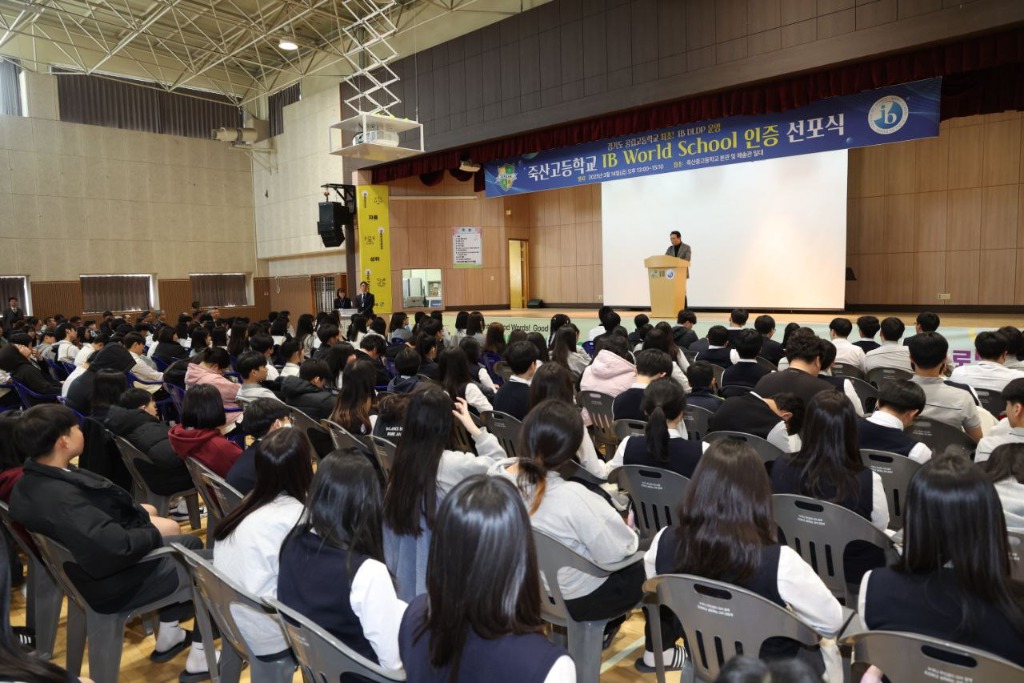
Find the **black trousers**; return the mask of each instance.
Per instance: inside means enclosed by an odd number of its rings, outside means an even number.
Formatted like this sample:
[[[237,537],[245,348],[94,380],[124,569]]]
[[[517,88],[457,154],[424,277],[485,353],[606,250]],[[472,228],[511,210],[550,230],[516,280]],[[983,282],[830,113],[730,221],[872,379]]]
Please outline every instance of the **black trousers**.
[[[187,584],[189,580],[186,572],[178,560],[168,557],[158,561],[158,567],[140,587],[138,591],[127,601],[122,609],[126,610],[149,603],[172,594]],[[191,600],[165,606],[159,610],[160,621],[183,621],[195,616]],[[173,543],[178,543],[191,550],[200,551],[204,547],[200,538],[190,535],[176,535],[162,538],[164,546],[169,546]],[[194,642],[200,640],[197,627],[192,637]]]

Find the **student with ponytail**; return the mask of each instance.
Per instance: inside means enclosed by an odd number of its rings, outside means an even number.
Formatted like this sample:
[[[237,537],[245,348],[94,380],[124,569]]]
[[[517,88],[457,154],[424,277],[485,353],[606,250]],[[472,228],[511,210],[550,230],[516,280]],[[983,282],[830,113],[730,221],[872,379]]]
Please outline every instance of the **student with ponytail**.
[[[575,398],[571,375],[564,367],[556,363],[546,363],[536,371],[530,383],[529,395],[529,407],[531,411],[540,404],[551,399],[575,406]],[[606,478],[610,468],[597,454],[594,444],[588,432],[584,430],[581,444],[577,453],[578,462],[590,473],[602,479]]]
[[[683,388],[673,379],[666,377],[651,382],[644,391],[642,409],[647,418],[644,437],[629,436],[620,443],[609,465],[613,468],[623,465],[644,465],[673,471],[690,479],[701,457],[703,442],[688,440],[685,429],[681,424],[686,406],[686,398]]]

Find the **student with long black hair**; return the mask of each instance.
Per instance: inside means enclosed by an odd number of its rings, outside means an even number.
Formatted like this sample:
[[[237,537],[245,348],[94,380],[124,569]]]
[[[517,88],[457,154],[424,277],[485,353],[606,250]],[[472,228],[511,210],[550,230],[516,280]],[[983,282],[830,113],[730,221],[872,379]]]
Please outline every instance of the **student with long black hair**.
[[[331,454],[319,463],[303,516],[286,538],[281,548],[277,598],[306,616],[360,654],[387,669],[401,669],[402,664],[398,651],[398,629],[407,604],[397,597],[392,579],[384,562],[382,527],[382,494],[377,473],[366,458],[339,451]]]
[[[306,314],[300,315],[297,322],[295,339],[302,354],[302,360],[308,359],[312,354],[314,343],[316,337],[314,331],[314,319],[313,314]]]
[[[535,372],[531,381],[528,395],[530,411],[547,400],[556,400],[575,406],[575,393],[572,383],[572,377],[564,367],[555,363],[546,363]],[[581,444],[577,452],[577,457],[581,465],[589,472],[602,479],[606,478],[611,467],[597,456],[596,449],[588,432],[584,430]]]
[[[559,313],[552,316],[549,326],[548,344],[549,348],[554,346],[555,336],[560,329],[572,323],[569,316],[565,314]]]
[[[454,488],[442,503],[431,543],[427,593],[414,598],[404,616],[399,634],[399,646],[409,683],[432,683],[480,681],[515,681],[519,683],[573,683],[576,679],[575,665],[564,649],[549,643],[543,634],[544,622],[540,612],[541,588],[529,517],[514,486],[505,480],[478,475],[468,478]]]
[[[506,456],[495,437],[475,425],[464,399],[453,400],[439,387],[425,386],[417,388],[410,398],[384,501],[384,537],[386,562],[396,579],[399,597],[407,601],[426,591],[427,556],[439,502],[459,481],[473,474],[485,473],[490,466]],[[453,448],[453,416],[467,430],[474,442],[477,455]]]
[[[342,372],[342,388],[336,399],[330,419],[351,433],[358,435],[367,435],[372,432],[374,417],[372,412],[375,393],[374,389],[375,371],[371,361],[357,360],[347,365]]]
[[[842,607],[815,572],[794,550],[777,542],[772,507],[770,483],[760,458],[753,447],[743,442],[727,439],[714,443],[702,457],[676,513],[676,523],[658,532],[644,558],[647,578],[665,574],[691,574],[740,586],[792,611],[823,634],[836,634],[843,626]],[[814,666],[820,674],[839,661],[833,645],[819,654],[816,650],[807,651],[794,641],[783,638],[771,638],[763,645],[760,653],[746,653],[767,660],[798,656]],[[643,671],[653,670],[653,656],[648,652],[636,665]],[[670,643],[682,635],[674,626],[672,631],[663,631],[664,642]],[[679,656],[672,664],[683,664]]]
[[[472,377],[467,356],[460,347],[445,348],[440,355],[438,360],[439,378],[442,386],[452,399],[463,398],[480,413],[493,410],[492,404]]]
[[[628,436],[620,442],[612,459],[608,464],[612,468],[622,465],[644,465],[673,471],[687,478],[691,478],[702,454],[702,442],[689,440],[686,434],[685,426],[681,427],[686,405],[686,396],[681,386],[671,378],[665,377],[651,382],[643,392],[642,409],[647,419],[644,436]]]
[[[995,487],[982,471],[963,456],[944,455],[927,462],[911,481],[907,491],[904,527],[904,553],[892,568],[872,570],[863,576],[858,611],[868,629],[917,633],[984,650],[1024,666],[1024,583],[1012,580],[1005,518]]]
[[[481,357],[482,349],[480,342],[476,337],[464,336],[459,343],[459,347],[466,355],[473,381],[477,383],[487,398],[491,401],[496,391],[496,387]]]
[[[567,323],[559,328],[553,335],[552,348],[550,354],[550,360],[565,367],[577,377],[581,377],[585,369],[589,366],[591,359],[588,354],[578,349],[579,330],[571,323]]]
[[[256,483],[253,489],[234,510],[225,516],[215,529],[214,566],[244,589],[258,598],[267,597],[275,598],[277,594],[279,558],[283,541],[302,515],[312,479],[312,447],[304,434],[294,429],[278,429],[259,442],[255,452]],[[257,656],[285,656],[289,649],[281,629],[273,619],[244,610],[235,614],[245,640]]]
[[[486,342],[485,321],[484,317],[479,311],[472,311],[467,318],[465,333],[463,338],[473,338],[482,345]]]

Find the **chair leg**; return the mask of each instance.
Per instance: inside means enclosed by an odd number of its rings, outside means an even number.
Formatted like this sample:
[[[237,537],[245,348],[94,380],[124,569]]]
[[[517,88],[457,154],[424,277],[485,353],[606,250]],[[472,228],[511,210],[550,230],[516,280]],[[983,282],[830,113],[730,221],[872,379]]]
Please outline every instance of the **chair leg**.
[[[568,627],[568,651],[576,663],[577,671],[577,683],[598,683],[600,675],[603,633],[607,620],[600,621],[588,621],[582,622],[570,621]]]
[[[190,520],[190,525],[193,530],[197,530],[201,528],[201,517],[198,497],[198,493],[194,493],[189,495],[185,498]]]
[[[193,603],[195,611],[195,623],[201,634],[207,666],[211,676],[211,683],[221,683],[222,678],[216,656],[216,648],[210,616],[202,601],[194,599]],[[227,651],[231,650],[230,646],[225,644],[221,660],[222,664],[226,661],[225,656]]]
[[[96,683],[117,683],[124,640],[125,620],[124,615],[105,615],[89,612],[87,617],[89,660],[89,677]]]
[[[296,667],[293,657],[289,656],[275,662],[264,662],[253,657],[249,662],[251,683],[291,683]]]
[[[75,676],[80,676],[83,661],[87,631],[86,616],[82,608],[69,598],[68,603],[67,634],[67,646],[65,667],[67,671]]]
[[[60,587],[40,562],[33,560],[31,564],[30,575],[31,586],[34,586],[33,602],[30,606],[29,614],[34,616],[34,625],[36,636],[36,650],[46,659],[52,659],[60,618],[60,614],[64,596]]]
[[[168,517],[169,511],[169,505],[170,497],[151,493],[150,498],[148,502],[156,508],[158,517]]]
[[[220,683],[239,683],[243,662],[241,657],[227,641],[225,638],[221,638],[222,648],[219,666],[219,673]]]
[[[660,608],[657,603],[652,602],[644,604],[644,610],[647,622],[651,631],[653,651],[656,669],[656,676],[658,683],[665,683],[666,679],[664,660],[664,652],[663,635],[661,629]]]

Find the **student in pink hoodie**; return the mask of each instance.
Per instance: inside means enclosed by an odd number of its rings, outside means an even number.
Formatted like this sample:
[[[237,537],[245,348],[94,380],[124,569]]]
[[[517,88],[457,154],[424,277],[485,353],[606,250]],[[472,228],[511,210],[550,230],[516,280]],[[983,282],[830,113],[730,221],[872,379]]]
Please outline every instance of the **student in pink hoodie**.
[[[609,334],[601,338],[597,345],[597,353],[593,361],[583,372],[580,384],[581,391],[595,391],[614,397],[630,388],[635,381],[636,369],[628,349],[628,339],[625,335]]]
[[[173,449],[183,460],[193,457],[221,477],[225,477],[233,464],[239,457],[242,451],[240,447],[223,436],[220,428],[225,425],[224,410],[220,394],[214,386],[207,384],[200,384],[187,391],[183,402],[181,423],[172,427],[167,436]]]
[[[231,367],[230,357],[225,349],[218,347],[207,347],[198,356],[199,363],[189,363],[185,377],[185,385],[187,390],[199,385],[208,384],[217,389],[223,401],[224,407],[235,409],[239,408],[237,398],[241,385],[233,382],[224,376],[225,372],[229,371]],[[232,425],[240,419],[242,414],[239,410],[225,414],[225,422]]]

